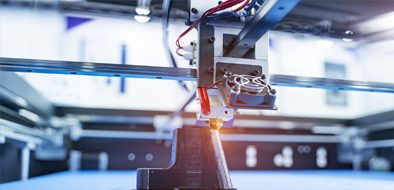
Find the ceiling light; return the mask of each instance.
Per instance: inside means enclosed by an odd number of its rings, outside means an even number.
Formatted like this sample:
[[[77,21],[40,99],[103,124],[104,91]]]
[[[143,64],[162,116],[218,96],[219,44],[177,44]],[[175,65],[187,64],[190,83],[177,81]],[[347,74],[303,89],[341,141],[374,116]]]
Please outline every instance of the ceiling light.
[[[352,42],[354,40],[350,38],[343,38],[341,39],[345,42]]]
[[[150,21],[151,18],[149,16],[139,15],[135,15],[134,18],[137,22],[141,23],[145,23],[149,21]]]
[[[134,16],[134,18],[137,22],[144,23],[149,22],[151,18],[148,15],[151,13],[150,8],[151,0],[138,0],[136,9],[135,10],[137,14],[137,15]]]
[[[150,9],[146,7],[138,7],[135,9],[137,14],[140,15],[149,15],[150,13]]]

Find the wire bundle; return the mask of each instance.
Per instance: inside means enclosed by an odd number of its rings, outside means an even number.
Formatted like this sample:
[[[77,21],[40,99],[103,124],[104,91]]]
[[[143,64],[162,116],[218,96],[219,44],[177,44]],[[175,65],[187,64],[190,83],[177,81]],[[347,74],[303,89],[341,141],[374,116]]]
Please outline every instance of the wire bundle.
[[[242,4],[234,10],[233,11],[234,13],[239,11],[246,7],[248,4],[250,0],[228,0],[212,8],[205,12],[199,20],[197,20],[191,25],[182,33],[179,36],[176,41],[176,44],[177,48],[176,53],[181,56],[184,56],[179,51],[183,49],[183,47],[180,43],[180,39],[182,38],[194,28],[198,26],[198,24],[202,23],[207,17],[219,11],[221,11],[232,7],[240,4],[241,2]]]

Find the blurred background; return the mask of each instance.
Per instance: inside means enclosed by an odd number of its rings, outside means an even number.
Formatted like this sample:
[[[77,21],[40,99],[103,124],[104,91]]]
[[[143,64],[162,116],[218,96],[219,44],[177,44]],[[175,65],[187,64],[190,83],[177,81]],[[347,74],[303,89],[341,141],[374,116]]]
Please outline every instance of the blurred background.
[[[0,72],[0,162],[0,183],[13,181],[64,170],[127,170],[145,167],[167,167],[171,157],[171,129],[181,126],[194,126],[197,104],[193,102],[169,125],[165,123],[170,115],[184,105],[196,87],[195,81],[186,81],[181,86],[179,81],[66,74],[20,73]],[[394,97],[393,93],[333,90],[276,86],[278,111],[256,110],[239,110],[232,127],[222,129],[224,147],[230,170],[323,169],[342,169],[394,171]],[[0,0],[0,58],[51,60],[170,67],[174,66],[167,56],[168,48],[163,43],[163,0],[151,0],[107,1],[103,0]],[[327,78],[384,84],[393,89],[394,72],[394,1],[375,2],[367,0],[353,1],[321,1],[303,0],[270,32],[269,49],[269,74]],[[169,51],[175,53],[175,38],[186,29],[185,22],[188,17],[188,1],[175,0],[172,4],[168,29],[168,39]],[[183,68],[196,68],[181,57],[175,56],[176,66]],[[187,42],[196,40],[195,30],[183,40]]]

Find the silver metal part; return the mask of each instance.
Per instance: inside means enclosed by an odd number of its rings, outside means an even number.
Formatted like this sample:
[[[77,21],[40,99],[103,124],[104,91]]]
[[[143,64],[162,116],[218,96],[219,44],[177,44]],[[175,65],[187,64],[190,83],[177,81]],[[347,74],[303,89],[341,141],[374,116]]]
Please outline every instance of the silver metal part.
[[[370,82],[359,81],[336,79],[327,78],[309,77],[300,76],[282,75],[270,75],[270,84],[274,86],[298,87],[307,88],[315,88],[331,90],[337,90],[356,91],[373,92],[394,93],[394,83]]]
[[[264,75],[268,76],[268,62],[269,40],[269,33],[267,32],[260,38],[256,40],[255,47],[255,55],[253,59],[247,58],[242,58],[224,57],[224,50],[223,44],[226,44],[224,37],[226,35],[236,35],[242,30],[238,28],[232,28],[228,26],[214,26],[215,38],[214,47],[214,73],[215,71],[214,78],[213,82],[217,81],[221,79],[216,78],[220,72],[222,76],[223,75],[222,71],[217,69],[217,63],[236,64],[259,66],[261,67],[262,71],[259,75],[265,74]],[[234,72],[235,75],[240,73]]]
[[[255,46],[256,42],[280,21],[295,7],[300,0],[266,0],[262,6],[257,12],[251,21],[247,23],[243,29],[241,30],[236,39],[232,41],[225,51],[224,55],[228,56],[237,57],[241,57],[245,55],[249,50]]]
[[[332,135],[282,135],[246,134],[221,134],[220,136],[222,141],[228,141],[251,142],[287,142],[289,143],[306,142],[315,143],[313,142],[322,143],[338,143],[342,141],[338,136]],[[122,131],[96,130],[83,130],[80,138],[102,138],[125,139],[134,139],[157,140],[169,140],[172,138],[171,134],[163,135],[159,133],[153,132],[144,132]]]
[[[218,87],[223,96],[222,96],[225,101],[229,107],[237,108],[258,109],[267,109],[276,110],[277,108],[275,104],[276,96],[276,90],[272,88],[262,76],[243,75],[231,74],[229,73],[224,76],[223,81]]]
[[[43,139],[36,137],[24,134],[17,133],[3,126],[0,126],[0,135],[6,139],[12,139],[21,142],[29,144],[35,145],[43,143]]]
[[[82,153],[79,151],[75,150],[71,150],[70,152],[68,164],[70,172],[71,171],[76,171],[80,170],[81,166]]]
[[[21,72],[32,72],[54,74],[68,74],[79,75],[102,76],[122,77],[131,78],[142,78],[161,79],[195,81],[197,76],[197,69],[157,67],[128,65],[111,64],[95,63],[75,62],[61,61],[55,61],[28,59],[8,58],[0,58],[0,71]],[[275,86],[297,87],[308,88],[314,88],[334,90],[360,91],[369,92],[373,92],[394,93],[394,83],[372,82],[359,81],[312,77],[270,74],[269,77],[270,85]],[[82,72],[78,72],[85,67],[88,67]],[[99,66],[103,65],[104,69]]]
[[[21,180],[27,180],[29,176],[30,157],[30,148],[28,144],[23,148],[21,150]]]
[[[109,156],[107,152],[100,152],[98,156],[98,169],[101,171],[107,170],[108,169],[109,161]]]
[[[54,74],[64,74],[100,76],[119,77],[142,78],[164,79],[189,81],[194,79],[196,75],[196,71],[194,70],[183,68],[162,67],[146,66],[111,64],[97,63],[83,62],[61,61],[42,60],[26,59],[4,58],[0,58],[0,71],[25,72],[30,72]]]
[[[226,107],[226,105],[223,101],[222,97],[217,89],[208,89],[207,91],[209,96],[211,108],[210,110],[210,114],[206,115],[201,112],[200,107],[198,107],[197,114],[197,119],[200,120],[208,120],[212,118],[220,118],[225,121],[228,121],[232,119],[234,115],[234,110],[231,108]],[[199,104],[199,99],[198,102],[198,106]]]
[[[188,2],[190,3],[189,11],[190,17],[190,21],[195,21],[201,18],[204,13],[211,8],[216,6],[222,1],[218,0],[192,0]]]

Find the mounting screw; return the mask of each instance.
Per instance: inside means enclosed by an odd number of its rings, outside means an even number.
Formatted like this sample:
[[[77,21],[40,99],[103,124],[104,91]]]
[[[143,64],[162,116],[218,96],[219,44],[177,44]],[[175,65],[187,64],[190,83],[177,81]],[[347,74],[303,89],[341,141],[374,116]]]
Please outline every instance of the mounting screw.
[[[198,10],[196,8],[192,8],[191,11],[192,13],[197,14],[198,12]]]
[[[220,70],[224,73],[227,73],[229,71],[227,67],[224,67]]]
[[[209,42],[212,43],[215,41],[215,37],[213,36],[212,36],[209,38]]]
[[[186,20],[185,23],[186,26],[190,26],[194,23],[192,21],[188,20]]]
[[[259,73],[259,69],[258,71],[257,69],[253,71],[252,74],[252,75],[257,76]]]
[[[261,75],[261,79],[264,79],[262,80],[266,79],[266,75],[264,74],[263,74]]]
[[[232,92],[236,93],[240,93],[241,89],[240,85],[236,84],[236,85],[232,87]]]
[[[277,91],[274,89],[272,89],[270,90],[271,94],[274,94],[275,95]]]
[[[209,67],[208,70],[209,73],[213,73],[214,72],[214,68],[213,67]]]

